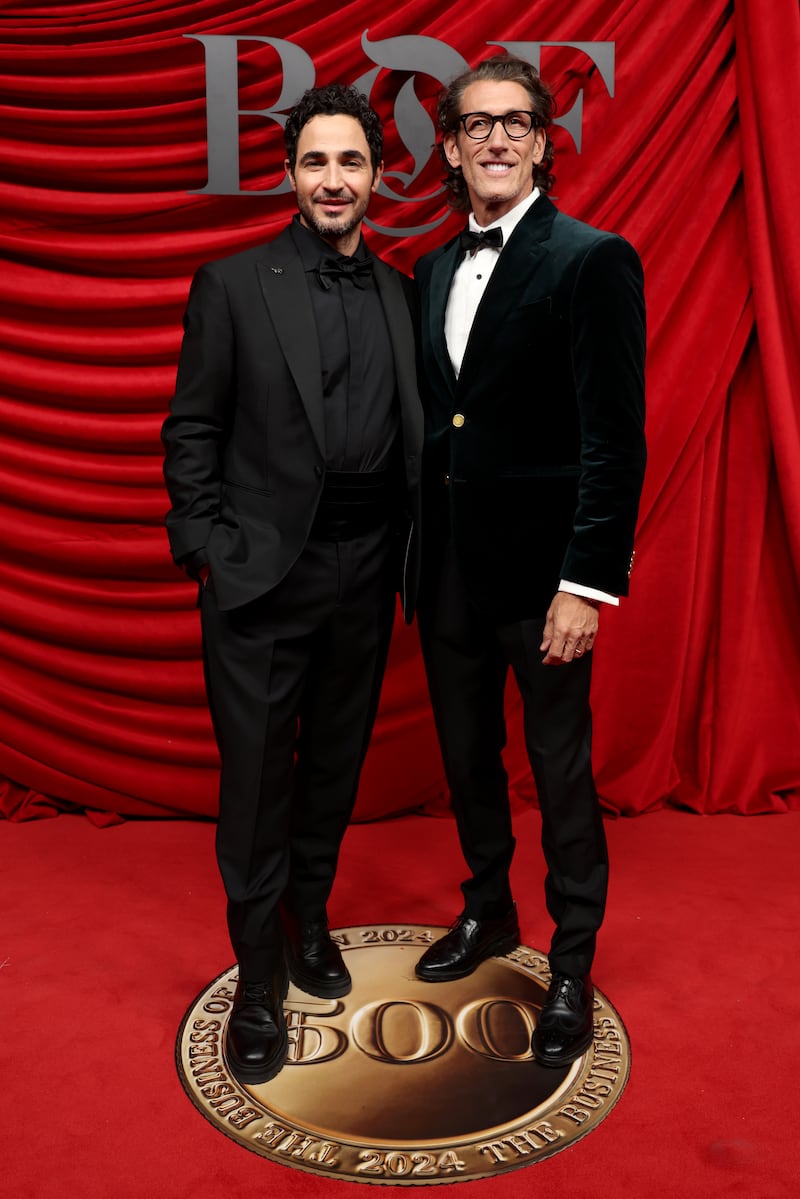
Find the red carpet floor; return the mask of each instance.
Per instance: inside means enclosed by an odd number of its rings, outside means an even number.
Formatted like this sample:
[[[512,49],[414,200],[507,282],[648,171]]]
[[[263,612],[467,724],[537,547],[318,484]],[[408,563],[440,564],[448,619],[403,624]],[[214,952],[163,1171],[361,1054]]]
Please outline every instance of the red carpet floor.
[[[366,1199],[365,1185],[322,1179],[266,1161],[228,1140],[203,1119],[184,1095],[172,1060],[180,1018],[198,991],[230,962],[210,823],[132,822],[100,831],[78,815],[20,825],[0,824],[0,1028],[3,1040],[0,1121],[0,1194],[18,1199],[251,1199],[256,1195]],[[619,1103],[595,1131],[558,1155],[495,1180],[436,1186],[432,1193],[463,1199],[563,1199],[689,1199],[735,1195],[740,1199],[793,1199],[800,1188],[797,1079],[800,1060],[800,816],[706,817],[667,811],[607,824],[613,871],[609,911],[596,962],[596,981],[624,1019],[632,1045],[632,1077]],[[350,829],[330,914],[333,925],[396,921],[447,924],[458,909],[461,864],[450,820],[409,817]],[[517,818],[518,847],[514,881],[525,943],[546,949],[550,932],[541,901],[542,868],[538,847],[538,813],[528,811]],[[420,1193],[417,1188],[383,1186],[384,1196]]]

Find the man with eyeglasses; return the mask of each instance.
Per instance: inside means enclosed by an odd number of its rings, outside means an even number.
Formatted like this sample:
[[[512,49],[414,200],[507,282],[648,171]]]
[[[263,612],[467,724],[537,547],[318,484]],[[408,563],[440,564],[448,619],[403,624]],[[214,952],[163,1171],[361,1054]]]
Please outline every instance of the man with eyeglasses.
[[[419,978],[432,983],[465,977],[489,956],[513,949],[521,935],[508,877],[515,845],[502,752],[505,743],[504,686],[510,666],[523,699],[525,741],[541,807],[547,907],[555,926],[549,952],[552,981],[533,1036],[533,1052],[542,1066],[563,1067],[588,1050],[593,1034],[591,965],[607,896],[608,856],[591,763],[590,660],[602,609],[627,593],[645,459],[644,424],[645,314],[641,263],[627,241],[562,215],[546,195],[552,184],[552,94],[529,63],[502,54],[455,79],[439,98],[438,117],[451,206],[470,213],[466,230],[419,261],[415,270],[421,298],[422,391],[426,412],[423,563],[418,619],[434,714],[461,844],[471,876],[462,885],[464,909],[449,931],[426,951],[415,968]]]

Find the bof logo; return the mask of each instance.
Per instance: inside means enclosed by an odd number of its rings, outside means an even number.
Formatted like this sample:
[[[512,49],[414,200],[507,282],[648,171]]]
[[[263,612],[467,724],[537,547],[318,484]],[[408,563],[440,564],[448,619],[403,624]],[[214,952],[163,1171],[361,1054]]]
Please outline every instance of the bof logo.
[[[187,38],[200,42],[204,48],[207,122],[207,184],[191,194],[279,196],[291,189],[287,178],[269,189],[242,188],[240,169],[240,117],[258,117],[284,127],[288,111],[305,90],[316,85],[316,67],[306,50],[289,40],[253,35],[185,34]],[[419,75],[430,77],[442,86],[470,66],[457,50],[439,39],[421,35],[403,35],[370,42],[367,29],[361,34],[361,49],[374,65],[351,83],[371,99],[382,71],[396,72],[400,81],[393,103],[394,126],[411,162],[411,171],[386,170],[377,193],[392,201],[407,205],[429,200],[442,191],[441,185],[423,195],[415,194],[415,183],[422,177],[434,151],[436,133],[432,119],[418,97],[414,79]],[[281,91],[273,105],[257,109],[241,107],[238,72],[240,46],[256,42],[270,47],[278,56]],[[614,97],[615,43],[595,41],[516,41],[487,41],[486,46],[497,47],[526,60],[539,70],[542,49],[552,47],[571,52],[591,61],[610,97]],[[563,127],[581,153],[585,91],[581,86],[570,108],[557,116],[554,123]],[[379,232],[390,236],[405,237],[426,233],[446,219],[447,213],[431,222],[400,227],[369,224]]]

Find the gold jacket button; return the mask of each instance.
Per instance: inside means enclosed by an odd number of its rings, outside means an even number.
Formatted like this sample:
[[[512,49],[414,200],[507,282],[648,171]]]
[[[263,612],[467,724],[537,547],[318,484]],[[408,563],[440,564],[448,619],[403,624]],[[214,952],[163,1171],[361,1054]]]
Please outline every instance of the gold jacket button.
[[[460,413],[453,414],[452,422],[453,426],[457,428],[461,428],[465,423],[465,419],[464,415]]]

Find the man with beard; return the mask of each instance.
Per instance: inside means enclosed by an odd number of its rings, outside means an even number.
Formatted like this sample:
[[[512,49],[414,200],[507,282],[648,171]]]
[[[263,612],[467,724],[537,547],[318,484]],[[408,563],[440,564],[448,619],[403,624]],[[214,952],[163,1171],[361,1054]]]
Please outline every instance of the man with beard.
[[[564,216],[549,199],[553,147],[547,132],[553,113],[553,96],[530,65],[513,56],[496,56],[454,80],[439,99],[438,116],[451,205],[470,215],[461,235],[421,259],[416,270],[422,304],[421,339],[426,417],[424,561],[419,600],[419,624],[437,727],[462,847],[471,875],[463,885],[464,909],[449,932],[425,952],[416,975],[429,983],[462,978],[492,954],[507,952],[520,938],[509,881],[514,842],[502,751],[505,744],[504,687],[510,666],[523,699],[525,741],[541,808],[547,907],[555,926],[549,956],[553,980],[533,1037],[532,1049],[541,1064],[561,1068],[586,1051],[592,1040],[593,993],[590,971],[606,898],[608,863],[603,826],[592,773],[590,692],[591,654],[605,607],[626,593],[645,460],[644,423],[645,312],[639,256],[625,240]]]
[[[216,848],[228,902],[228,927],[240,973],[226,1036],[226,1054],[233,1073],[243,1083],[264,1083],[281,1069],[289,1046],[282,1004],[290,978],[305,991],[325,999],[345,995],[352,985],[341,954],[329,935],[326,907],[377,707],[399,586],[406,620],[411,619],[416,591],[416,524],[422,417],[414,379],[413,286],[369,251],[362,237],[362,221],[382,173],[382,129],[377,115],[355,89],[335,85],[307,91],[286,119],[286,167],[299,212],[274,241],[200,268],[191,285],[174,400],[164,426],[165,478],[172,505],[166,521],[174,558],[199,583],[206,686],[222,767]]]

